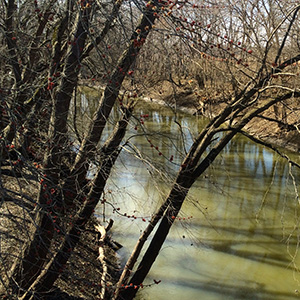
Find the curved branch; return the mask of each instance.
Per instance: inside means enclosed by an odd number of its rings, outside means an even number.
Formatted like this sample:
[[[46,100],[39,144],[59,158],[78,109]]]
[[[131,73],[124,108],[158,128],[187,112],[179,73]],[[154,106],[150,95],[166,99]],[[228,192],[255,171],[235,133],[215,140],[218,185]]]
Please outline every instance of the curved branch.
[[[264,146],[272,150],[278,154],[278,155],[287,160],[288,163],[292,166],[294,166],[300,169],[300,164],[290,159],[289,156],[284,153],[283,153],[277,149],[278,148],[271,144],[256,138],[256,137],[253,136],[242,130],[239,131],[239,132],[246,137],[256,143]]]
[[[99,43],[103,41],[104,38],[108,32],[111,28],[114,21],[118,15],[120,8],[124,1],[125,0],[116,0],[113,6],[111,14],[106,21],[104,27],[99,35],[95,40],[91,42],[87,45],[85,50],[83,54],[83,58],[86,58],[89,54]]]

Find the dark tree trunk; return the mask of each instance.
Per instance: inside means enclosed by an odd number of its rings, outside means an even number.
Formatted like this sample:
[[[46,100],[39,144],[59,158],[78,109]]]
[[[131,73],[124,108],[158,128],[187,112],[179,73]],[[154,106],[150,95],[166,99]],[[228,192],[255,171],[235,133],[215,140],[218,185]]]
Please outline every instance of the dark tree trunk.
[[[103,157],[102,164],[95,177],[92,183],[92,187],[82,208],[75,218],[74,218],[72,227],[65,237],[59,250],[56,254],[47,264],[44,269],[34,283],[29,287],[27,287],[28,290],[21,299],[28,299],[33,295],[41,297],[51,289],[54,283],[60,274],[71,255],[80,238],[81,233],[84,229],[86,224],[93,213],[95,208],[98,203],[103,191],[112,168],[117,158],[120,151],[118,148],[125,135],[129,119],[131,117],[133,106],[126,108],[122,119],[118,123],[115,130],[110,139],[106,142],[101,151],[101,156]]]
[[[45,179],[42,179],[38,202],[40,211],[36,209],[37,217],[37,226],[32,241],[24,245],[23,254],[21,262],[16,262],[13,266],[11,271],[13,279],[17,285],[23,289],[27,289],[35,280],[40,272],[44,263],[49,250],[54,233],[54,223],[51,216],[52,207],[48,210],[49,205],[47,204],[48,198],[45,196],[51,187],[57,187],[60,172],[62,171],[60,161],[62,158],[62,148],[67,147],[66,143],[67,123],[67,117],[72,93],[77,83],[79,71],[80,55],[84,46],[86,37],[86,29],[88,25],[88,15],[89,10],[85,10],[84,13],[79,12],[76,28],[74,36],[76,41],[73,46],[67,59],[64,70],[65,76],[62,81],[56,95],[53,116],[53,127],[50,127],[50,140],[52,144],[50,151],[46,156],[45,165]],[[62,202],[57,204],[61,206]],[[54,214],[58,212],[53,211]]]

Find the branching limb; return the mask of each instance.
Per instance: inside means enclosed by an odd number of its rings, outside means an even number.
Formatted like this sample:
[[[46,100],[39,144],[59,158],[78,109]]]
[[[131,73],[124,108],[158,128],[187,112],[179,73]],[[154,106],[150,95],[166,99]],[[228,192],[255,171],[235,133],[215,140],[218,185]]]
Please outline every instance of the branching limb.
[[[300,169],[300,164],[299,164],[291,159],[289,157],[287,154],[281,152],[278,148],[271,144],[261,140],[246,132],[242,130],[239,132],[249,139],[256,143],[264,146],[272,150],[276,153],[283,158],[287,160],[288,163],[292,166],[294,166]]]

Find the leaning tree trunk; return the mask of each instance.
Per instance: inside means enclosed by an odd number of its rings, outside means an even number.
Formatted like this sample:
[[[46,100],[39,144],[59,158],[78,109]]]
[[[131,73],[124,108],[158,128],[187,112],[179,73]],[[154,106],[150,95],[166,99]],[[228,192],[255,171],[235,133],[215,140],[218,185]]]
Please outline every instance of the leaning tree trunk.
[[[21,299],[25,300],[36,297],[43,297],[51,288],[65,266],[80,238],[81,233],[84,229],[86,224],[92,215],[101,197],[112,168],[120,152],[119,146],[125,135],[127,126],[133,110],[133,104],[131,103],[128,108],[124,108],[124,114],[122,118],[118,123],[112,135],[103,146],[100,153],[102,164],[99,168],[91,185],[92,186],[83,206],[72,222],[72,226],[63,241],[59,250],[46,265],[41,273],[28,289]]]
[[[49,282],[48,288],[52,283],[53,275],[49,276],[50,273],[39,275],[44,264],[54,235],[54,223],[50,213],[47,210],[47,197],[44,196],[50,189],[58,187],[58,182],[61,172],[61,153],[68,148],[67,133],[67,119],[72,93],[77,83],[79,71],[80,63],[86,37],[86,28],[88,28],[88,16],[89,8],[80,12],[82,18],[79,18],[72,50],[64,69],[64,77],[55,98],[54,109],[52,114],[53,122],[53,128],[51,128],[51,140],[52,144],[51,151],[45,163],[46,176],[42,182],[39,200],[39,205],[42,209],[38,214],[37,220],[39,225],[36,230],[33,238],[29,245],[24,246],[21,264],[17,263],[13,266],[11,271],[15,283],[23,289],[27,289],[32,285],[31,290],[43,290],[44,284],[39,284],[40,276],[46,276],[47,280],[42,282]],[[123,81],[140,50],[145,42],[148,35],[157,16],[156,11],[151,8],[145,6],[143,14],[131,39],[129,47],[123,54],[114,73],[113,73],[110,84],[108,84],[100,103],[99,107],[92,122],[88,133],[82,144],[72,172],[62,190],[76,190],[77,183],[79,183],[81,193],[88,167],[86,163],[88,154],[94,155],[98,141],[100,140],[101,134],[117,97]],[[65,205],[60,194],[56,200],[56,205],[60,207]],[[48,266],[47,269],[57,266],[56,259],[54,265]],[[158,8],[160,5],[158,1],[154,1]],[[85,223],[90,214],[86,214]],[[54,211],[53,213],[59,215],[60,212]],[[58,260],[60,260],[60,254],[57,254]],[[74,237],[74,245],[77,244]]]
[[[167,207],[160,223],[143,257],[130,281],[127,282],[128,276],[132,269],[136,260],[132,262],[133,256],[131,256],[125,267],[124,271],[118,284],[114,299],[121,300],[130,300],[134,298],[136,294],[155,261],[172,225],[184,202],[189,189],[198,177],[204,173],[223,149],[242,128],[251,120],[277,103],[293,97],[300,97],[300,92],[292,92],[271,100],[268,100],[257,107],[247,111],[247,106],[243,105],[252,98],[252,93],[244,95],[244,97],[238,101],[235,101],[236,104],[234,108],[240,112],[242,104],[245,114],[242,118],[236,119],[236,124],[226,129],[227,133],[209,152],[202,160],[199,164],[198,164],[204,152],[203,149],[207,147],[211,142],[215,134],[223,130],[218,128],[221,126],[220,120],[225,121],[224,116],[228,116],[226,110],[206,127],[193,144],[190,151],[187,155],[180,170],[177,178],[167,199],[159,210],[160,214],[162,208]],[[138,241],[139,254],[141,250],[140,243],[144,244],[149,234],[147,231],[147,236],[142,235],[143,239]],[[233,118],[235,113],[232,109],[231,104],[229,107]]]
[[[153,11],[152,7],[145,7],[142,15],[131,37],[129,46],[121,56],[111,77],[109,82],[106,86],[102,96],[99,102],[99,105],[94,115],[87,134],[82,142],[74,164],[72,170],[72,174],[66,182],[64,189],[69,190],[76,190],[76,182],[83,183],[88,169],[88,163],[86,157],[87,153],[91,154],[95,153],[96,147],[100,139],[108,118],[119,94],[120,89],[125,78],[128,74],[129,69],[134,63],[148,36],[157,17],[157,11],[161,5],[158,0],[154,0],[153,3],[153,8],[156,4],[157,9]],[[72,199],[69,199],[69,205],[72,205]],[[79,184],[79,191],[82,187]]]

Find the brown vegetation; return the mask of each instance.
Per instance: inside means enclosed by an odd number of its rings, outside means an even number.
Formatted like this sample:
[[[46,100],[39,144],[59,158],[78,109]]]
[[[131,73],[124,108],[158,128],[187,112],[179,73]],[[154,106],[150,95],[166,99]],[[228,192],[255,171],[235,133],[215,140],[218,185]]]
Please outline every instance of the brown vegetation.
[[[231,99],[232,93],[231,87],[224,84],[224,88],[221,92],[217,92],[216,89],[208,84],[204,87],[200,88],[195,79],[185,80],[187,79],[178,79],[171,81],[163,80],[157,83],[152,87],[144,87],[142,94],[143,98],[149,101],[155,101],[164,105],[168,105],[177,109],[183,110],[189,113],[203,115],[209,118],[213,118],[220,113]],[[298,101],[292,100],[288,100],[269,109],[259,117],[252,121],[245,127],[250,134],[260,140],[290,151],[296,152],[300,152],[300,136],[298,124],[299,124],[299,105]]]
[[[92,299],[98,299],[105,289],[107,299],[112,297],[110,289],[116,282],[119,272],[119,263],[109,237],[108,236],[100,243],[101,235],[97,229],[102,228],[102,235],[105,231],[104,227],[100,226],[97,219],[94,217],[89,221],[81,235],[80,241],[74,250],[66,266],[60,271],[61,273],[53,288],[44,295],[43,299],[55,300],[56,299],[69,300]],[[28,178],[24,177],[20,178],[15,178],[11,176],[2,176],[3,184],[2,195],[6,200],[0,208],[0,233],[1,237],[0,241],[1,257],[0,272],[2,275],[2,280],[7,280],[8,273],[7,272],[11,267],[15,259],[21,255],[20,251],[24,242],[28,240],[28,236],[33,236],[34,218],[34,203],[33,199],[38,191],[38,182],[28,173]],[[99,249],[103,248],[107,269],[104,287],[103,284],[103,263],[99,258]],[[54,244],[58,244],[63,235],[56,234]],[[50,257],[55,251],[55,247],[49,251]],[[1,295],[2,299],[9,299],[6,295]],[[12,170],[9,167],[5,170]],[[19,193],[21,188],[22,194]]]
[[[1,292],[8,297],[18,297],[23,300],[41,298],[52,291],[54,285],[79,296],[88,289],[86,297],[93,298],[98,293],[103,300],[113,292],[116,299],[133,299],[151,268],[192,185],[210,166],[228,143],[247,126],[249,131],[256,127],[272,128],[273,124],[283,134],[298,142],[299,122],[298,100],[300,96],[298,64],[300,60],[298,41],[299,4],[282,5],[279,1],[268,0],[232,2],[224,0],[217,5],[198,6],[197,1],[138,0],[132,1],[115,0],[111,1],[74,0],[60,1],[29,1],[2,0],[1,5],[1,54],[5,63],[1,66],[0,164],[1,210],[3,219],[0,258],[5,261],[0,272]],[[195,138],[190,148],[181,157],[180,167],[170,186],[169,193],[144,230],[125,267],[118,284],[108,277],[103,279],[104,263],[98,264],[93,225],[90,220],[97,205],[102,201],[106,183],[120,152],[128,146],[127,134],[131,117],[149,142],[142,120],[134,115],[135,99],[142,95],[148,98],[160,98],[174,107],[187,106],[211,117],[209,123]],[[92,116],[88,117],[83,132],[77,130],[76,125],[80,119],[76,110],[81,99],[76,96],[80,80],[99,81],[104,88]],[[155,228],[153,237],[138,266],[135,266],[145,242]],[[89,179],[90,165],[95,165],[95,177]],[[258,125],[257,119],[270,122],[270,126]],[[116,115],[111,125],[109,119],[115,107]],[[267,135],[255,128],[256,135]],[[110,125],[107,136],[102,133]],[[14,228],[13,232],[7,231],[9,225]],[[215,139],[222,132],[222,138]]]

